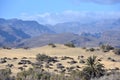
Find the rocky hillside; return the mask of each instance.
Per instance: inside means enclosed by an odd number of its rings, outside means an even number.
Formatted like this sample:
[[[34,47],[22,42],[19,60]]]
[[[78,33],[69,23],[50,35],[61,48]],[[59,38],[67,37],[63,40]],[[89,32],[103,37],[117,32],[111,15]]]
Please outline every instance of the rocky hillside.
[[[87,23],[77,22],[71,22],[59,23],[51,27],[51,26],[49,27],[58,33],[62,33],[67,32],[73,33],[80,34],[84,32],[91,33],[95,33],[102,32],[110,30],[120,30],[120,19],[113,19],[109,20],[104,20],[92,22]]]
[[[6,20],[4,19],[0,19],[0,25],[6,26],[4,25],[6,25],[10,27],[13,27],[17,29],[21,30],[27,34],[33,37],[36,36],[38,36],[45,33],[53,33],[55,32],[51,30],[46,26],[42,25],[35,21],[25,21],[17,19],[12,19]]]
[[[72,22],[60,23],[53,26],[49,25],[42,25],[35,21],[25,21],[17,19],[9,19],[11,20],[0,19],[0,46],[11,46],[11,44],[16,47],[37,47],[46,45],[50,43],[57,43],[62,44],[69,43],[69,42],[73,43],[77,46],[82,46],[93,47],[98,46],[102,44],[109,44],[115,47],[120,47],[120,36],[119,38],[120,32],[120,19],[114,20],[110,20],[98,21],[91,23],[83,23],[85,24],[78,22]]]
[[[95,47],[103,44],[107,44],[111,45],[115,47],[120,47],[120,36],[119,38],[120,32],[118,31],[105,31],[105,32],[97,34],[95,34],[85,33],[80,35],[69,33],[53,34],[46,34],[36,37],[28,39],[25,40],[18,44],[20,45],[17,46],[22,47],[35,47],[42,46],[46,45],[50,43],[57,43],[62,44],[69,43],[73,43],[77,46],[84,47]]]
[[[0,25],[0,46],[13,46],[17,43],[24,39],[29,38],[30,38],[30,36],[22,31],[22,30],[11,27],[10,27],[6,25],[7,26]]]

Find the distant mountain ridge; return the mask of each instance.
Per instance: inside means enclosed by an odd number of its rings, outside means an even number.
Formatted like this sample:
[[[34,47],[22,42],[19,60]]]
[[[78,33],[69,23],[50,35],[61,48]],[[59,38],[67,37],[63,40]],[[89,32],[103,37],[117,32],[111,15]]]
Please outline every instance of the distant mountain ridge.
[[[33,21],[25,21],[17,19],[11,19],[7,20],[2,18],[0,18],[0,46],[14,46],[21,41],[28,38],[41,35],[41,34],[50,33],[55,33],[55,32],[51,30],[47,27],[38,23],[39,22]]]
[[[120,19],[112,20],[106,20],[87,23],[75,22],[70,22],[60,23],[53,26],[51,25],[42,25],[35,21],[27,21],[16,19],[10,19],[8,20],[0,18],[0,46],[4,46],[19,47],[37,47],[46,45],[50,43],[54,43],[63,44],[70,42],[74,43],[77,46],[84,46],[91,47],[98,46],[102,44],[109,44],[116,47],[120,47],[120,36],[119,38],[120,32]]]
[[[84,32],[89,33],[97,33],[106,31],[111,30],[120,30],[120,19],[111,19],[113,20],[108,20],[96,21],[88,23],[76,22],[71,22],[59,23],[51,27],[48,28],[50,28],[56,32],[59,33],[63,33],[67,32],[71,33],[80,34]]]
[[[0,46],[14,46],[14,43],[15,45],[18,41],[19,42],[24,39],[29,38],[30,38],[30,36],[22,31],[18,29],[16,29],[12,27],[0,25]]]
[[[46,26],[44,25],[42,25],[35,21],[25,21],[18,19],[12,19],[6,20],[1,18],[0,21],[0,25],[5,25],[13,27],[17,29],[19,29],[26,33],[27,34],[33,37],[36,36],[38,36],[45,33],[56,33],[50,29]]]

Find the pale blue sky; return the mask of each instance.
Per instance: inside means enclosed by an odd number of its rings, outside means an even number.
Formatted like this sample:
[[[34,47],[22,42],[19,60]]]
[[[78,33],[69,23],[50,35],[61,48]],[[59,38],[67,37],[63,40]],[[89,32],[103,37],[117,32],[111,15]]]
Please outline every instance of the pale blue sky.
[[[99,1],[101,0],[0,0],[0,18],[4,18],[8,19],[13,18],[21,18],[22,15],[22,19],[25,15],[25,19],[29,14],[30,19],[35,18],[37,17],[35,16],[39,14],[45,15],[44,14],[48,13],[52,14],[52,15],[57,13],[58,14],[63,13],[67,11],[71,11],[76,13],[77,12],[81,12],[85,11],[90,12],[103,12],[107,13],[112,12],[119,12],[120,10],[120,0],[116,0],[116,3],[115,0],[108,0],[101,2],[103,0]],[[33,17],[34,15],[35,17]],[[118,13],[117,14],[118,16]]]

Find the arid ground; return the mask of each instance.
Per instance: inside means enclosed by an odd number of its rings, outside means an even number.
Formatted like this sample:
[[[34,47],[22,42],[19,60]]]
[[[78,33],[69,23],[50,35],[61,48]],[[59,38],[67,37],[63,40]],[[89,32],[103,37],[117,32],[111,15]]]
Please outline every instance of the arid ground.
[[[8,50],[6,49],[1,48],[0,51],[0,58],[4,58],[7,57],[7,59],[5,63],[0,63],[0,69],[6,68],[8,64],[13,64],[12,68],[11,66],[12,74],[12,75],[16,75],[16,73],[21,71],[21,70],[17,68],[22,67],[24,66],[17,63],[21,62],[19,61],[22,60],[28,60],[34,63],[35,61],[36,63],[36,55],[40,53],[40,54],[44,54],[54,57],[58,57],[59,62],[58,62],[51,64],[50,69],[47,69],[44,67],[46,71],[47,70],[51,72],[57,71],[57,69],[56,65],[59,63],[63,65],[65,67],[77,67],[79,70],[83,68],[82,67],[86,66],[85,65],[84,61],[90,56],[94,55],[97,56],[98,60],[99,58],[101,62],[102,63],[104,64],[106,69],[111,69],[120,68],[120,56],[115,54],[114,53],[112,50],[108,52],[104,52],[98,48],[96,46],[95,51],[86,51],[86,49],[80,48],[79,47],[73,48],[68,47],[63,45],[58,44],[57,43],[55,48],[54,48],[50,46],[46,45],[48,46],[39,47],[35,48],[25,49],[21,48]],[[30,64],[26,64],[25,69],[27,69],[33,66]],[[64,59],[65,55],[66,57],[70,57],[72,59]],[[75,63],[71,61],[76,61]],[[44,65],[45,67],[46,63],[44,63]]]

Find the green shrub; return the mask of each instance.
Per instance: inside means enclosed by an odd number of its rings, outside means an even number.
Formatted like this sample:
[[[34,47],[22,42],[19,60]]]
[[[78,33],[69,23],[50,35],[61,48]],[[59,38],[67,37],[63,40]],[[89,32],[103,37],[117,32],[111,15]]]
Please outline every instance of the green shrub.
[[[82,77],[86,79],[84,80],[90,80],[92,78],[98,78],[104,75],[105,74],[104,65],[99,62],[96,56],[92,56],[88,57],[88,58],[86,62],[86,65],[83,69],[81,73],[82,76],[80,77],[84,76]]]

